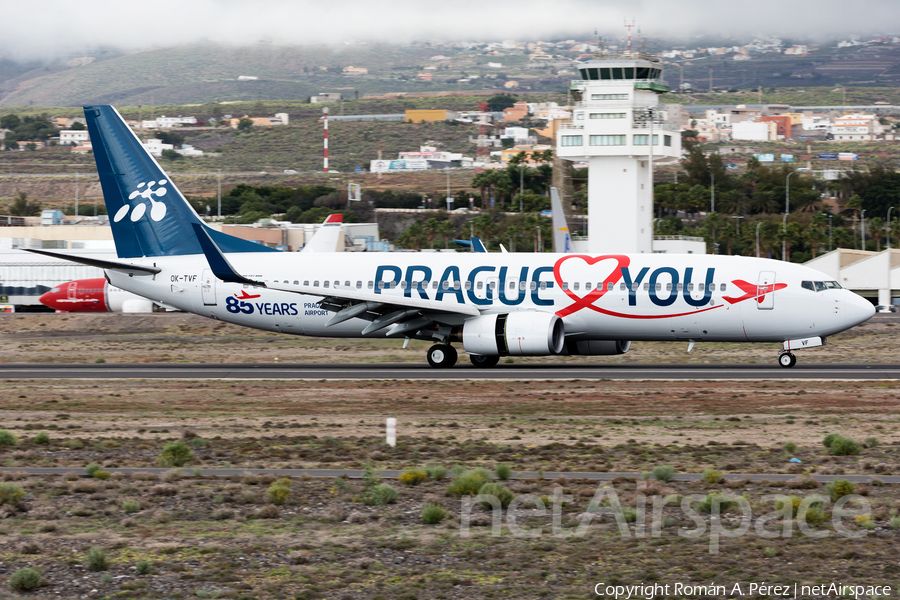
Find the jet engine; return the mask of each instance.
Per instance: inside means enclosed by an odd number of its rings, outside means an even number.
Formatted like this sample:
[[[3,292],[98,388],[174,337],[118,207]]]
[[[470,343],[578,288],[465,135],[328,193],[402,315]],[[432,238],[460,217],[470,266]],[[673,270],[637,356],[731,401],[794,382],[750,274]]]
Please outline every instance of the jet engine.
[[[565,328],[563,320],[553,313],[530,311],[523,311],[507,314],[491,314],[473,318],[465,321],[462,328],[462,340],[465,350],[471,354],[491,356],[538,356],[559,354],[563,351],[565,343]]]
[[[618,340],[585,340],[577,341],[571,340],[566,342],[565,349],[563,354],[574,355],[617,355],[626,353],[630,348],[631,342]]]

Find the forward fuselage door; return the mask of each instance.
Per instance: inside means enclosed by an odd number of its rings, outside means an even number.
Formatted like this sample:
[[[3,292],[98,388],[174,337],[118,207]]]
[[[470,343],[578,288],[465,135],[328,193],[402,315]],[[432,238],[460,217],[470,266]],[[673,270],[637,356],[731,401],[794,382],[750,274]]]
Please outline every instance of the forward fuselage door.
[[[206,306],[213,306],[217,304],[216,299],[216,279],[211,270],[209,269],[204,269],[201,278],[201,293],[203,304]]]
[[[774,307],[774,298],[775,272],[760,272],[757,287],[757,308],[761,310],[772,310]]]

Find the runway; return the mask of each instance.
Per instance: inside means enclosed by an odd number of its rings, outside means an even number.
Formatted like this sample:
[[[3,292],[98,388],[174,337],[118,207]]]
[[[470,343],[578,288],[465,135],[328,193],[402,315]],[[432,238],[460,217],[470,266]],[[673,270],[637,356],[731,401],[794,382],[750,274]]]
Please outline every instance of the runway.
[[[358,380],[388,379],[467,380],[530,380],[534,379],[601,380],[900,380],[900,364],[823,364],[799,365],[789,369],[773,365],[718,364],[714,365],[683,364],[575,365],[502,364],[490,369],[478,369],[462,362],[450,369],[434,369],[424,364],[173,364],[19,364],[9,363],[0,365],[0,379],[155,379],[178,380],[241,379],[301,380],[305,379]]]

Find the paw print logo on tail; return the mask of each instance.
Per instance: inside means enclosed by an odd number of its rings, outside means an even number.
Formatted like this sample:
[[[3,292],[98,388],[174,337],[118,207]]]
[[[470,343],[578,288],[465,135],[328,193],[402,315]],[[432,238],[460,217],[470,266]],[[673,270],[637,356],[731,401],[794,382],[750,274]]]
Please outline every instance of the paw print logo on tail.
[[[154,186],[163,186],[169,182],[165,179],[157,181],[143,182],[138,184],[137,189],[129,195],[129,201],[133,200],[137,198],[149,200],[150,205],[149,216],[154,221],[159,221],[166,215],[167,209],[166,205],[162,202],[154,201],[154,196],[161,198],[167,194],[167,188],[163,187],[158,187],[154,189]],[[131,212],[130,218],[132,222],[136,222],[142,218],[147,211],[147,204],[141,201],[140,203],[133,207],[133,211],[131,205],[124,205],[119,209],[114,217],[114,222],[118,222],[122,220]]]

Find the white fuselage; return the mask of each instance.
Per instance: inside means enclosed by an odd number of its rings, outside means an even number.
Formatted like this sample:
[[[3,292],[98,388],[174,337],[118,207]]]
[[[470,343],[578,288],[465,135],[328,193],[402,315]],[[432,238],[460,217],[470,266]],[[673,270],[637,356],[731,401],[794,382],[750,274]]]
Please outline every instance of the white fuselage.
[[[155,275],[107,271],[112,284],[163,304],[235,324],[284,333],[338,337],[359,337],[368,322],[357,317],[328,328],[325,324],[334,313],[318,308],[317,301],[343,290],[367,292],[402,305],[404,298],[427,299],[442,307],[475,306],[482,314],[536,311],[555,313],[564,319],[566,339],[629,340],[674,340],[775,342],[836,334],[871,317],[872,304],[852,292],[835,287],[805,286],[803,282],[828,282],[827,275],[800,265],[773,260],[728,256],[647,254],[592,257],[568,254],[390,253],[305,255],[296,253],[234,253],[226,258],[243,277],[273,285],[296,286],[307,294],[222,282],[212,274],[204,255],[134,259],[135,264],[154,265],[163,270]],[[469,316],[456,314],[442,317],[449,325],[461,325]]]

